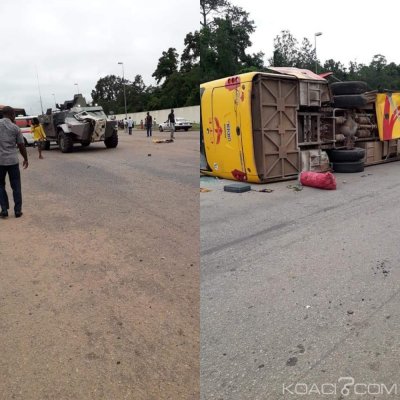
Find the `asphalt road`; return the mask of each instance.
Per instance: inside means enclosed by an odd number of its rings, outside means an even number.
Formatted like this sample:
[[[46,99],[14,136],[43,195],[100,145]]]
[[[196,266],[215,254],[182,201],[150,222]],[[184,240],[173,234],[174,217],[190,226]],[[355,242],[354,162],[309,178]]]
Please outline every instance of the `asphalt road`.
[[[0,398],[25,400],[104,399],[120,400],[199,399],[199,226],[198,169],[199,161],[198,132],[178,132],[175,143],[153,144],[142,132],[134,131],[133,137],[121,132],[118,149],[106,149],[102,143],[85,148],[79,147],[72,154],[62,154],[56,148],[44,153],[45,160],[39,160],[36,149],[29,148],[30,166],[22,175],[24,216],[20,219],[10,218],[0,221]],[[154,137],[165,138],[169,135],[155,132]]]
[[[385,399],[400,398],[400,254],[399,246],[400,224],[400,162],[366,168],[365,173],[349,174],[336,174],[339,188],[335,191],[325,191],[311,188],[295,191],[286,186],[297,184],[293,181],[252,187],[256,190],[267,187],[273,189],[272,193],[250,192],[239,194],[223,192],[225,181],[201,178],[201,186],[212,190],[201,194],[201,393],[202,400],[269,400],[298,398],[317,399]]]

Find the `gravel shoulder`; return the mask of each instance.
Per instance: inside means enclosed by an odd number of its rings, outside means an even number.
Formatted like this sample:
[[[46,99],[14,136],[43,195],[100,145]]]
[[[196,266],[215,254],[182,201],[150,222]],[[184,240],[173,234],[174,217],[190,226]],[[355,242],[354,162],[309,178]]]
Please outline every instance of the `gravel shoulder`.
[[[56,148],[44,153],[45,160],[38,160],[36,149],[29,148],[30,166],[22,175],[24,216],[18,220],[13,217],[0,221],[0,377],[0,398],[28,400],[59,399],[197,399],[199,395],[199,225],[198,179],[198,132],[178,133],[176,143],[154,144],[139,130],[132,137],[120,132],[120,143],[117,149],[107,149],[100,143],[62,155]],[[155,131],[154,137],[164,137]]]

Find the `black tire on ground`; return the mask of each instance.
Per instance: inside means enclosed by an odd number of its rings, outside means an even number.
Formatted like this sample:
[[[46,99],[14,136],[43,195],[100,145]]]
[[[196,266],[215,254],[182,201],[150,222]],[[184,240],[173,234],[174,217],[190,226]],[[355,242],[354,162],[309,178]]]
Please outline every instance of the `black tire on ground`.
[[[92,143],[89,141],[82,141],[81,144],[83,147],[87,147]]]
[[[73,147],[73,141],[70,135],[63,132],[60,132],[59,134],[58,141],[59,147],[62,153],[68,153],[72,151]]]
[[[105,146],[108,148],[116,148],[118,145],[118,134],[115,130],[112,135],[104,140]]]
[[[50,150],[50,141],[48,140],[47,139],[44,143],[44,150]]]
[[[360,108],[365,107],[368,103],[367,98],[362,94],[357,94],[353,95],[341,95],[333,96],[334,107],[341,108]]]
[[[160,125],[159,127],[159,131],[162,132],[163,132],[163,129]]]
[[[367,83],[362,81],[350,81],[346,82],[336,82],[331,84],[330,87],[333,95],[345,95],[360,94],[364,93],[369,90],[368,89]]]
[[[364,170],[364,162],[362,161],[356,161],[354,162],[337,162],[332,163],[333,169],[335,172],[342,173],[352,173],[363,172]]]
[[[189,128],[184,128],[185,131],[188,131]]]
[[[349,149],[333,149],[329,151],[328,150],[329,160],[332,162],[351,162],[358,161],[364,158],[365,154],[365,149],[355,147],[357,148]]]

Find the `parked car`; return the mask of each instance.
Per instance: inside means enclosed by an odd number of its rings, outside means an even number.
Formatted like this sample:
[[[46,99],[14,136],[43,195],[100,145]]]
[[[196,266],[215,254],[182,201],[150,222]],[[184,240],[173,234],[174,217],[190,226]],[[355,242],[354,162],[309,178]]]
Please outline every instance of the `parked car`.
[[[175,120],[175,131],[182,130],[188,131],[192,126],[191,122],[183,118],[180,118],[176,117]],[[162,132],[165,130],[168,131],[170,130],[168,121],[165,121],[159,125],[159,131]]]
[[[34,144],[34,140],[31,129],[32,121],[36,116],[19,116],[15,118],[15,122],[18,127],[20,127],[22,133],[24,138],[25,145],[27,146],[32,145]]]

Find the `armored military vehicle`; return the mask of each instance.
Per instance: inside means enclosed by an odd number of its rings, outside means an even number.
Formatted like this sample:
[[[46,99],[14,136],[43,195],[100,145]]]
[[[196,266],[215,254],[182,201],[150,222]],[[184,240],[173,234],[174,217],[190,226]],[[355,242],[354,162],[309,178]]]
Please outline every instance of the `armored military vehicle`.
[[[89,146],[91,143],[103,141],[107,148],[115,148],[118,144],[118,134],[116,122],[109,119],[103,110],[101,106],[89,106],[83,96],[78,94],[70,101],[66,101],[61,105],[57,105],[56,110],[48,109],[45,115],[39,115],[39,119],[45,131],[47,138],[45,146],[46,150],[50,148],[50,143],[55,141],[63,153],[71,152],[75,143],[79,143],[83,146]]]

